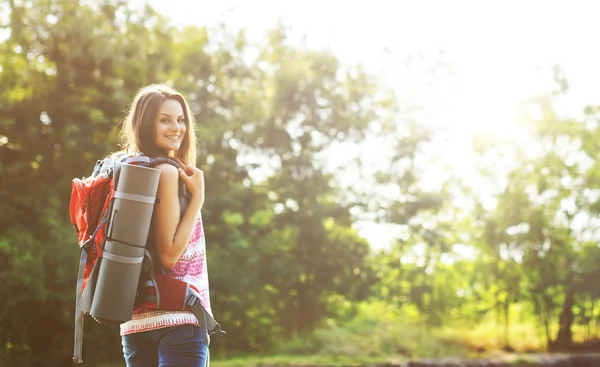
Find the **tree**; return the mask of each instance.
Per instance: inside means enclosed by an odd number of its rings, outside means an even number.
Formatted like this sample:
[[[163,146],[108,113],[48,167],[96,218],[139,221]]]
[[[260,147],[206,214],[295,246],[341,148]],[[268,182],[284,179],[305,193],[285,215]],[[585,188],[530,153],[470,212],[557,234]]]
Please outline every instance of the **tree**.
[[[96,160],[117,149],[116,131],[124,109],[142,85],[157,82],[168,82],[188,96],[197,120],[200,141],[199,164],[207,178],[207,200],[203,214],[206,227],[213,307],[220,322],[230,333],[215,346],[222,355],[251,351],[266,351],[282,339],[308,330],[327,314],[327,301],[332,294],[343,294],[351,300],[365,297],[371,279],[364,267],[369,245],[351,228],[352,218],[321,158],[330,142],[359,140],[375,116],[378,101],[367,93],[376,88],[360,70],[348,69],[327,53],[294,48],[285,42],[283,28],[276,29],[255,60],[248,62],[247,55],[253,51],[242,33],[233,35],[223,28],[212,31],[199,27],[174,28],[150,7],[133,11],[122,2],[104,1],[88,5],[64,0],[46,0],[35,5],[8,3],[10,37],[2,42],[0,82],[5,86],[0,94],[0,158],[1,183],[0,256],[5,282],[0,292],[9,301],[0,315],[3,356],[9,364],[16,359],[59,364],[70,356],[73,327],[73,290],[78,252],[67,214],[71,178],[89,174]],[[86,323],[84,359],[88,363],[121,358],[117,330]]]

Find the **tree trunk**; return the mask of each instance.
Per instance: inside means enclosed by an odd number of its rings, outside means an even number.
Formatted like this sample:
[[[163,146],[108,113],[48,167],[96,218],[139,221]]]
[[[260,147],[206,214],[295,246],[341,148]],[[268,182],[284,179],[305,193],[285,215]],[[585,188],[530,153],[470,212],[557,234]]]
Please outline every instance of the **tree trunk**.
[[[574,304],[574,297],[575,295],[572,289],[569,289],[565,297],[565,298],[559,320],[559,328],[555,344],[554,346],[556,350],[568,350],[572,343],[572,332],[571,328],[573,321],[573,313],[572,309]]]
[[[511,303],[509,297],[507,296],[504,303],[504,336],[503,343],[502,347],[506,349],[510,348],[509,341],[509,328],[510,318],[509,320],[510,314],[510,305]]]

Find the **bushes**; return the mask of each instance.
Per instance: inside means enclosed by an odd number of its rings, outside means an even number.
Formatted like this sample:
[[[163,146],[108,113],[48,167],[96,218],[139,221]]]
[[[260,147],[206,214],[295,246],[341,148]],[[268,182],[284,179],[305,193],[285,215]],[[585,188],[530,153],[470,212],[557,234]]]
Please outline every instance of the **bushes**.
[[[434,329],[419,321],[417,313],[407,307],[399,308],[378,300],[371,300],[350,306],[342,301],[337,303],[339,310],[338,315],[325,321],[311,332],[297,337],[281,345],[277,352],[284,354],[291,354],[356,357],[401,356],[416,358],[426,357],[431,358],[453,356],[463,356],[467,354],[467,350],[451,339],[440,337]],[[353,308],[353,312],[348,312],[348,307]]]

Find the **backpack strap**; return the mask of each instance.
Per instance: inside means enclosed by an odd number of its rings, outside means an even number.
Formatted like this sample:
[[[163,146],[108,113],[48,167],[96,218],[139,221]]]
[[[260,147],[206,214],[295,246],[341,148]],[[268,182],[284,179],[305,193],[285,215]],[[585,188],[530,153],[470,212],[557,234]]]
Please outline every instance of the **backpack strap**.
[[[189,192],[187,186],[183,180],[179,177],[178,184],[178,193],[180,205],[180,218],[184,214],[189,204],[190,198]],[[180,164],[175,160],[171,158],[167,157],[151,157],[148,163],[148,167],[155,167],[161,164],[169,164],[177,168],[182,168]]]
[[[82,356],[83,330],[84,319],[85,313],[90,311],[91,297],[94,295],[89,291],[94,288],[94,286],[86,287],[86,292],[84,292],[83,286],[85,278],[85,273],[88,257],[88,251],[96,251],[92,247],[94,244],[94,240],[99,229],[105,224],[108,219],[108,210],[107,210],[101,220],[96,229],[89,239],[80,247],[81,254],[79,263],[76,290],[75,324],[74,333],[74,345],[73,362],[78,364],[83,363]],[[97,274],[88,276],[88,282],[94,282]]]
[[[191,311],[197,319],[202,328],[206,331],[203,336],[206,344],[209,345],[210,341],[210,335],[225,334],[227,333],[221,329],[221,325],[213,318],[198,301],[194,306],[190,308]]]
[[[126,157],[124,161],[127,163],[143,165],[146,163],[147,163],[151,160],[150,159],[148,156],[140,155],[135,155],[137,156],[130,157]]]
[[[84,274],[87,261],[87,252],[85,249],[81,249],[81,255],[79,265],[77,282],[76,297],[75,324],[74,343],[73,362],[78,364],[83,362],[82,357],[83,329],[84,313],[82,306],[82,291],[84,278]]]
[[[207,312],[205,308],[201,305],[199,295],[188,284],[189,294],[186,298],[186,308],[189,308],[196,317],[200,325],[204,328],[205,332],[205,341],[208,346],[210,337],[210,335],[223,334],[227,333],[221,329],[221,325],[217,322],[211,314]]]
[[[211,335],[222,334],[226,334],[219,323],[214,318],[202,305],[200,301],[200,295],[189,283],[172,278],[157,271],[152,278],[147,280],[141,285],[143,289],[138,294],[139,299],[143,300],[140,306],[146,308],[152,308],[168,310],[188,310],[192,312],[197,319],[201,327],[205,330],[204,341],[208,344]],[[147,293],[146,289],[153,289],[155,294]]]
[[[209,343],[210,335],[221,334],[226,334],[219,324],[214,318],[202,305],[200,301],[200,295],[191,284],[171,277],[156,269],[150,253],[146,250],[146,257],[144,260],[142,276],[144,280],[140,282],[136,302],[139,307],[172,310],[190,310],[194,315],[205,331],[204,339],[207,344]]]

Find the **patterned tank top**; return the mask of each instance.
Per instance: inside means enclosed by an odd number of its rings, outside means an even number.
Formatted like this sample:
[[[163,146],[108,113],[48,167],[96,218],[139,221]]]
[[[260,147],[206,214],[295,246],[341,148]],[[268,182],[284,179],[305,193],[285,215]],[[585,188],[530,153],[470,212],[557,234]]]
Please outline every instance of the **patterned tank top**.
[[[196,222],[194,230],[190,240],[184,252],[174,267],[166,273],[168,275],[176,279],[187,282],[195,286],[199,290],[200,296],[200,301],[203,307],[212,315],[212,311],[210,305],[210,300],[208,276],[206,258],[206,247],[202,219],[200,215]],[[120,325],[120,334],[122,335],[159,329],[169,327],[189,324],[198,325],[198,321],[191,311],[171,311],[156,309],[135,308],[131,320]]]

